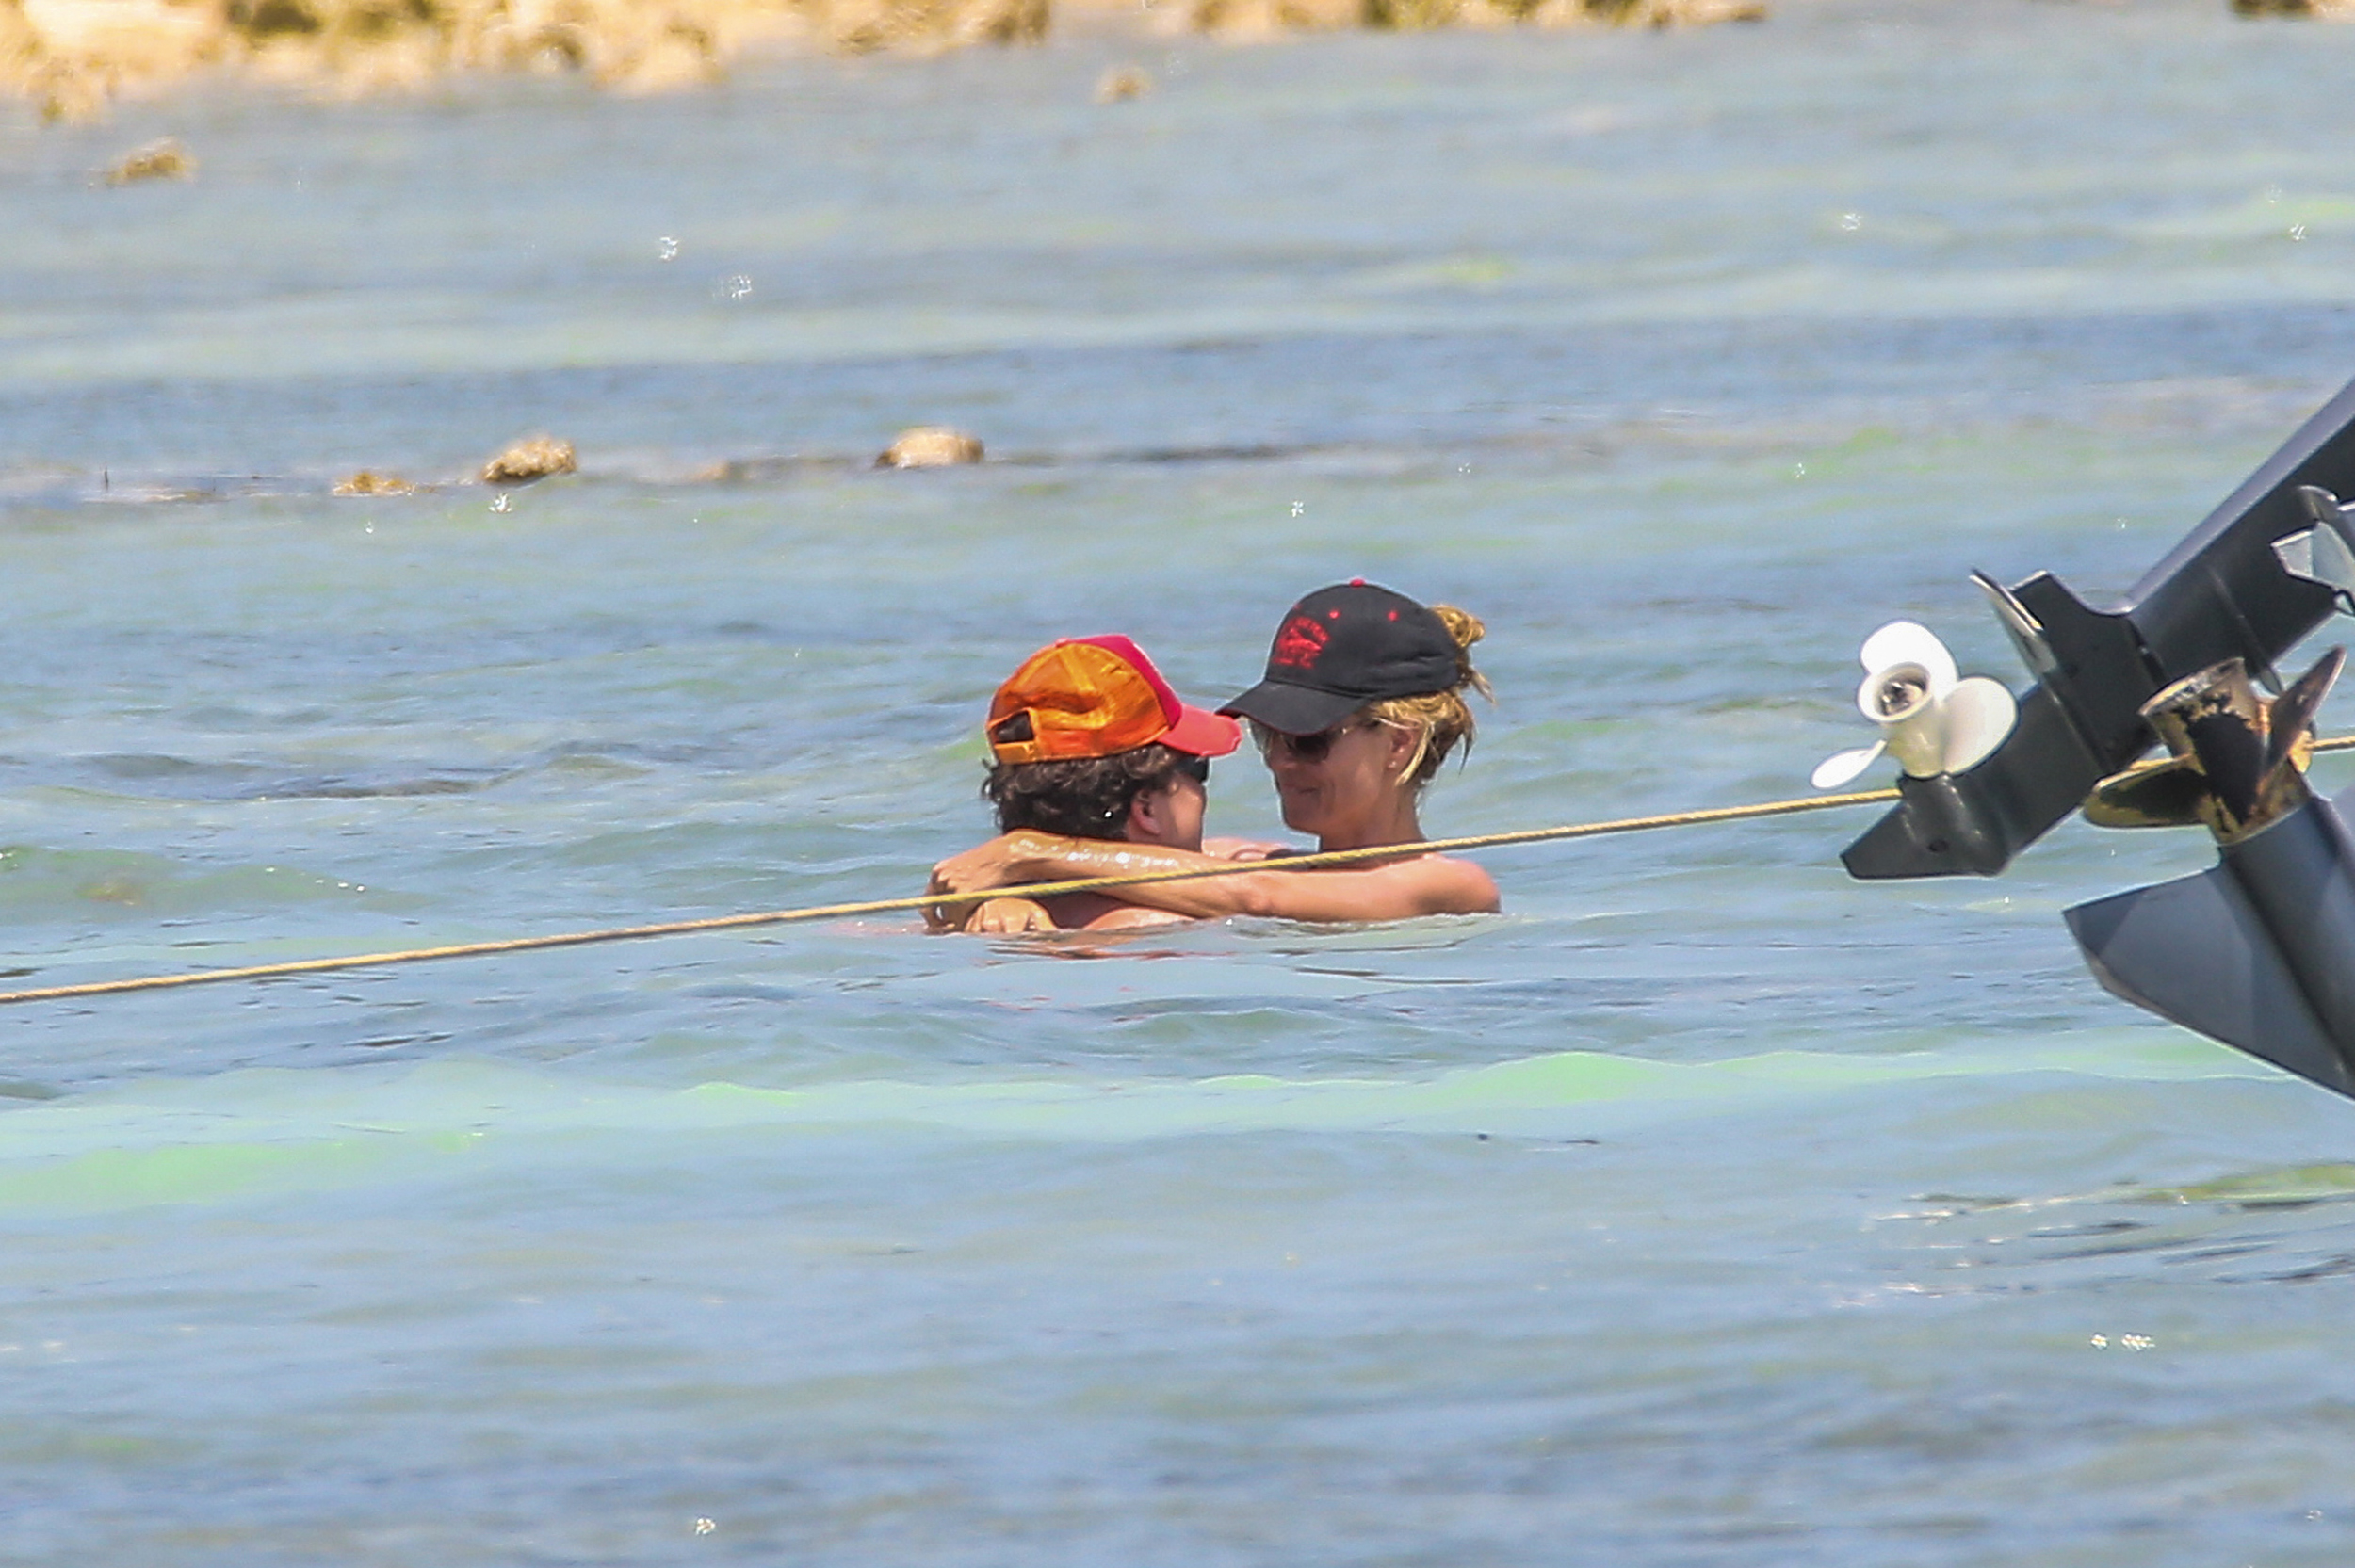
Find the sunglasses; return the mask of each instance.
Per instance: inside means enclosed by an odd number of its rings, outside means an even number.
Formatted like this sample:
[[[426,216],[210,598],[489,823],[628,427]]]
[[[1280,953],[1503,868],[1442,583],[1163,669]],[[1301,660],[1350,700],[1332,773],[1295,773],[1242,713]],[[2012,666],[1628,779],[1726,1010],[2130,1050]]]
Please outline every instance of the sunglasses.
[[[1359,726],[1355,721],[1346,721],[1325,730],[1307,735],[1290,735],[1254,723],[1254,736],[1263,755],[1273,756],[1279,751],[1301,763],[1315,764],[1324,761],[1340,736]]]
[[[1175,769],[1206,788],[1210,777],[1210,759],[1206,756],[1184,754],[1180,753]]]

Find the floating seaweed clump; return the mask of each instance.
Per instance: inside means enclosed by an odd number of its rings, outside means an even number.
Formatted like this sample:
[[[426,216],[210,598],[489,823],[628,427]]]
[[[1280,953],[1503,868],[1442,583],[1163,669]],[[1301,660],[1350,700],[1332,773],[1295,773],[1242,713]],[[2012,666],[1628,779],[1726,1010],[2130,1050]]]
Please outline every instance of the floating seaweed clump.
[[[517,485],[530,483],[545,477],[577,472],[576,450],[570,442],[541,434],[515,443],[487,461],[479,476],[484,483],[498,485]]]
[[[456,72],[572,73],[623,92],[658,92],[715,81],[735,61],[761,52],[919,50],[1039,42],[1050,30],[1052,0],[0,0],[0,94],[30,98],[46,120],[96,118],[115,95],[155,89],[199,71],[228,67],[350,93],[423,85]],[[1130,0],[1064,0],[1106,25],[1242,37],[1314,29],[1606,25],[1660,27],[1762,17],[1761,0],[1185,0],[1136,9]],[[1107,79],[1109,102],[1137,96],[1149,85],[1140,72]],[[2256,9],[2355,6],[2355,0],[2234,0]]]
[[[100,177],[107,186],[120,186],[163,179],[182,180],[192,177],[197,162],[175,137],[164,137],[135,149],[103,171]]]
[[[918,468],[962,465],[982,462],[984,449],[982,440],[966,432],[947,427],[926,426],[904,429],[875,461],[875,467]]]
[[[1099,78],[1094,93],[1095,101],[1099,104],[1111,104],[1132,101],[1149,93],[1154,86],[1151,77],[1140,68],[1124,65],[1109,69]]]
[[[333,488],[333,494],[339,497],[363,497],[406,495],[414,493],[417,488],[413,482],[395,475],[361,470],[337,482]]]
[[[1769,10],[1763,0],[1188,0],[1187,24],[1197,31],[1247,36],[1307,30],[1355,28],[1416,31],[1450,28],[1675,27],[1764,20]]]
[[[757,51],[948,48],[970,43],[1035,41],[1048,30],[1048,0],[0,0],[0,93],[30,98],[46,120],[94,119],[116,95],[154,89],[203,70],[225,67],[354,92],[415,86],[462,71],[576,73],[625,93],[666,90],[715,81],[732,62]]]

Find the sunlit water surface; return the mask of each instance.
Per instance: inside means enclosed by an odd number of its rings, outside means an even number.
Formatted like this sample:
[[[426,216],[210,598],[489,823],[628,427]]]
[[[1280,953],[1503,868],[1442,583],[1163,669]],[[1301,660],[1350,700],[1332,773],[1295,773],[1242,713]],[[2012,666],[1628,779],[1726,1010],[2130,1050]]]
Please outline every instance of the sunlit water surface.
[[[900,894],[983,829],[977,722],[993,684],[1050,636],[1127,630],[1200,699],[1240,689],[1291,595],[1354,574],[1477,610],[1500,702],[1426,815],[1467,833],[1793,794],[1819,755],[1856,741],[1853,649],[1883,618],[1925,618],[1976,668],[2020,678],[1964,574],[2053,569],[2092,595],[2122,588],[2355,368],[2355,29],[2233,22],[2221,6],[1968,4],[1791,7],[1764,26],[1667,35],[1323,39],[1259,50],[1157,44],[1143,101],[1090,103],[1112,45],[780,68],[704,95],[628,103],[541,82],[342,106],[219,91],[72,131],[0,122],[0,919],[8,984],[39,984]],[[1494,853],[1505,914],[1340,930],[1230,921],[1099,950],[926,937],[896,916],[7,1010],[0,1123],[0,1557],[25,1563],[1788,1564],[2344,1564],[2355,1551],[2355,1107],[2133,1012],[2088,981],[2057,917],[2068,903],[2201,865],[2198,838],[2060,829],[2002,881],[1857,886],[1836,865],[1856,814]],[[507,439],[544,428],[579,444],[582,472],[512,495],[455,482]],[[871,454],[919,420],[976,429],[994,461],[959,473],[874,474]],[[203,161],[188,185],[93,189],[90,170],[166,131]],[[1213,831],[1278,831],[1256,762],[1216,776]],[[332,498],[359,467],[439,485],[411,497]]]

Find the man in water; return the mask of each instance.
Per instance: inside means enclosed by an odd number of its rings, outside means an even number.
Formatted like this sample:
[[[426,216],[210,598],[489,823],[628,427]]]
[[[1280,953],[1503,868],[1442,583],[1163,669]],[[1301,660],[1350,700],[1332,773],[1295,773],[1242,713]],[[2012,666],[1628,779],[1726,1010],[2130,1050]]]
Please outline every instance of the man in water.
[[[996,692],[984,729],[993,760],[982,792],[995,805],[1001,833],[1025,829],[1072,837],[1200,851],[1210,759],[1233,752],[1242,737],[1238,721],[1183,703],[1144,653],[1128,637],[1105,636],[1058,641],[1030,656]],[[1169,923],[1187,918],[1090,893],[1035,901],[1013,897],[934,913],[933,922],[950,929],[992,933],[1051,929],[1112,929]],[[1244,847],[1220,844],[1210,851],[1234,853]]]

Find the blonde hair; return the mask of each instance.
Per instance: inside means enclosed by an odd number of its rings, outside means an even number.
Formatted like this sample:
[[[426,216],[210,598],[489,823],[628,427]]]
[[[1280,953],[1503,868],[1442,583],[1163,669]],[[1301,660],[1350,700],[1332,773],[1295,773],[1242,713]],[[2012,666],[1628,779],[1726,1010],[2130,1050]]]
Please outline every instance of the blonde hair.
[[[1376,701],[1360,709],[1356,717],[1372,724],[1416,732],[1419,745],[1404,774],[1405,782],[1418,790],[1428,784],[1459,742],[1468,754],[1475,737],[1476,721],[1462,693],[1469,687],[1494,702],[1493,691],[1486,678],[1473,667],[1469,649],[1485,636],[1485,624],[1476,617],[1454,606],[1437,605],[1430,606],[1456,644],[1456,679],[1446,688],[1431,693]]]

